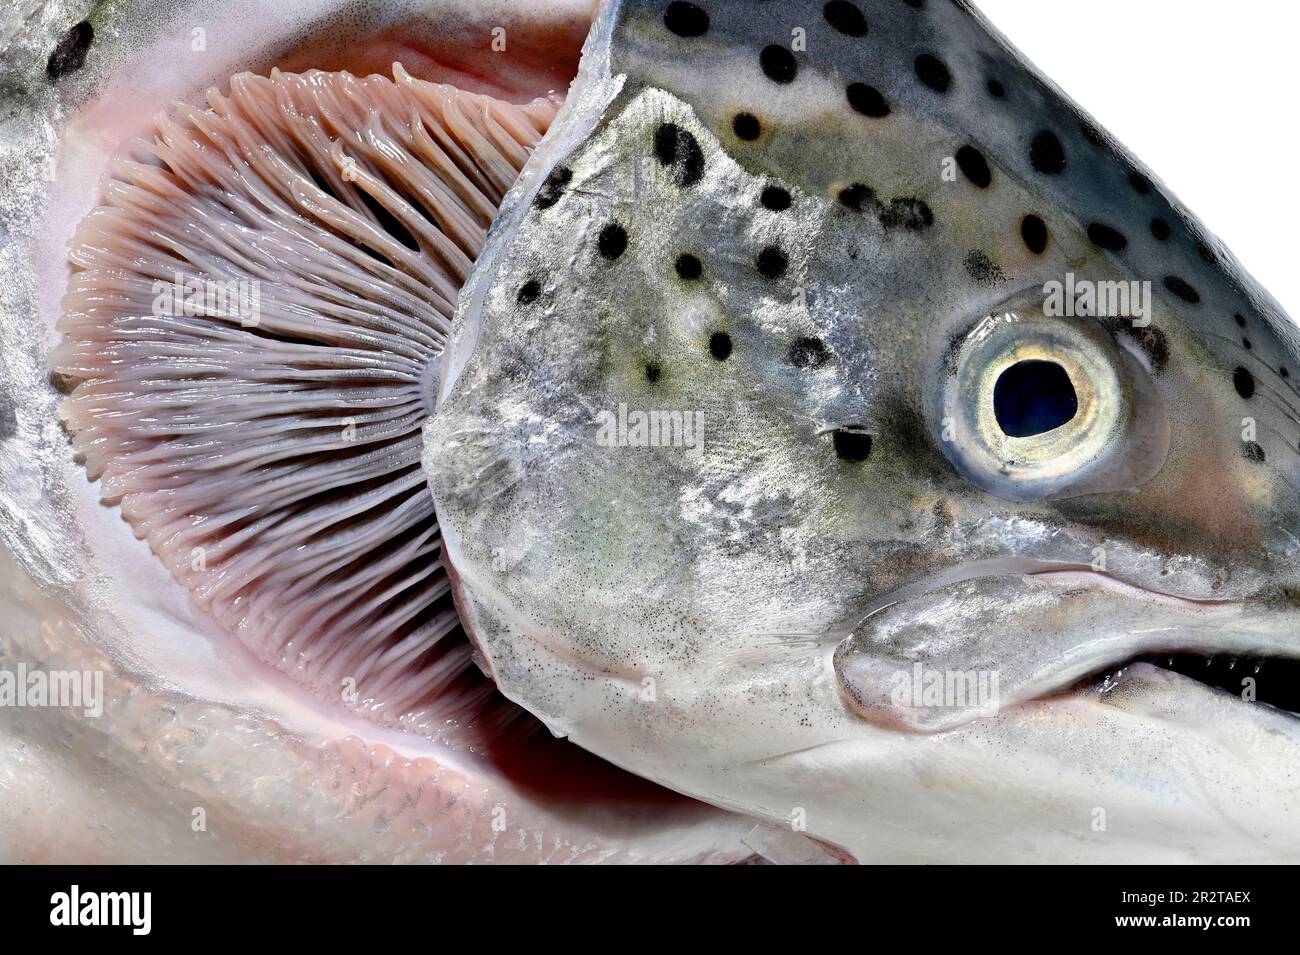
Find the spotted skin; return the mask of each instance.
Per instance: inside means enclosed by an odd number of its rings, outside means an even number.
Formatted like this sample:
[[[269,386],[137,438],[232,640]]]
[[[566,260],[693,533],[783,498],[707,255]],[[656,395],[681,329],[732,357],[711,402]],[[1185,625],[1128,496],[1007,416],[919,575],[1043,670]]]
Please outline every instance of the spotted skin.
[[[1300,851],[1289,778],[1295,727],[1137,670],[1118,695],[1074,684],[1151,649],[1243,650],[1295,656],[1293,593],[1300,396],[1289,381],[1299,344],[1290,321],[1164,188],[961,2],[822,2],[718,3],[627,2],[606,7],[569,105],[507,204],[461,305],[424,456],[465,619],[498,686],[553,727],[609,759],[705,800],[782,821],[797,806],[817,819],[810,832],[863,858],[973,859],[1010,804],[1038,839],[1000,858],[1267,858]],[[1021,446],[987,433],[994,355],[1061,362],[1079,395],[1077,421]],[[986,720],[968,712],[930,724],[880,693],[887,670],[917,664],[1006,673],[1005,697],[1022,707]],[[1047,314],[1046,284],[1150,282],[1150,322]],[[700,417],[702,448],[601,436],[596,423],[655,411]],[[1231,790],[1230,761],[1249,761],[1266,784],[1230,811],[1185,809],[1186,793]],[[1126,808],[1117,834],[1080,834],[1076,820],[1101,798]],[[1202,738],[1215,719],[1232,723],[1238,743]],[[1149,714],[1160,706],[1187,710],[1176,731]],[[1238,742],[1272,732],[1289,741],[1241,752]],[[1069,584],[1025,582],[1048,570],[1076,575]],[[674,269],[683,254],[700,262],[697,278]],[[1152,625],[1097,630],[1108,616]],[[627,238],[610,257],[605,236],[616,226]],[[541,282],[542,297],[520,305],[527,282]],[[894,615],[872,613],[919,592]]]

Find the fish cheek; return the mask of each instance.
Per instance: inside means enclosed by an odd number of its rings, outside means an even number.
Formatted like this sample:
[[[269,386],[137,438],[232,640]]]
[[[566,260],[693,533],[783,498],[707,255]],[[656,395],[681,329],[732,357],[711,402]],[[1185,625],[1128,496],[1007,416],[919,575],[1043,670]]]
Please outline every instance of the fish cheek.
[[[1169,451],[1159,472],[1141,486],[1106,495],[1055,502],[1051,506],[1057,514],[1108,536],[1127,539],[1165,555],[1196,554],[1217,566],[1259,562],[1261,539],[1280,506],[1295,510],[1294,493],[1275,471],[1250,458],[1246,450],[1254,430],[1271,430],[1265,406],[1252,407],[1231,389],[1221,360],[1179,324],[1177,316],[1157,309],[1151,328],[1162,330],[1160,340],[1133,328],[1120,334],[1130,346],[1142,349],[1155,372],[1153,381],[1169,412]]]

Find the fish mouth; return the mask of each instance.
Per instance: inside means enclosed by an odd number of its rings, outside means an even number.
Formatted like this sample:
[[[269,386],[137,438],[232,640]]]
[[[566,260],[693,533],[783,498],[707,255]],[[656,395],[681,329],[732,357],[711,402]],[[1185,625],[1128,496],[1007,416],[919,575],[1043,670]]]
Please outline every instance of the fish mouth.
[[[833,665],[844,700],[854,713],[875,724],[906,732],[936,733],[1065,697],[1106,697],[1149,668],[1166,671],[1175,682],[1189,688],[1194,684],[1285,715],[1290,720],[1300,719],[1300,649],[1288,635],[1295,632],[1296,610],[1287,601],[1262,597],[1214,601],[1158,591],[1091,568],[1022,564],[1012,573],[990,573],[987,565],[947,574],[942,581],[913,585],[880,602],[833,652]]]

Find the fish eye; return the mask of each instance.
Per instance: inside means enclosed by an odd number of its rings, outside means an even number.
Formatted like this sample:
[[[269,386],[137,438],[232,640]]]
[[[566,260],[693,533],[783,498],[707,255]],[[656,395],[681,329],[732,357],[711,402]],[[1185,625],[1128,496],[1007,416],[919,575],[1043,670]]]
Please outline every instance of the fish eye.
[[[941,446],[960,474],[986,491],[1009,500],[1055,499],[1133,488],[1152,478],[1164,462],[1170,431],[1164,405],[1147,368],[1123,339],[1097,320],[1051,318],[1032,305],[989,313],[953,344],[945,362],[940,421]]]
[[[1047,432],[1068,424],[1077,414],[1078,398],[1069,375],[1061,365],[1053,361],[1031,359],[1017,362],[1004,370],[997,379],[993,393],[993,406],[998,425],[1006,435],[1013,437],[1027,437]]]

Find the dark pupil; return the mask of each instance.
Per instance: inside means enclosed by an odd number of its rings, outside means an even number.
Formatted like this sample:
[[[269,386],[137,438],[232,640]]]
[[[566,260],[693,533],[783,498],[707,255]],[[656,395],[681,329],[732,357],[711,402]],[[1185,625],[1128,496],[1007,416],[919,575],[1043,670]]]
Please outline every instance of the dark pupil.
[[[1077,412],[1077,397],[1070,378],[1060,365],[1050,361],[1027,360],[1019,362],[1003,371],[995,385],[993,399],[996,420],[1005,434],[1012,437],[1026,437],[1050,431],[1070,421]]]

